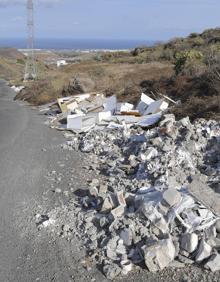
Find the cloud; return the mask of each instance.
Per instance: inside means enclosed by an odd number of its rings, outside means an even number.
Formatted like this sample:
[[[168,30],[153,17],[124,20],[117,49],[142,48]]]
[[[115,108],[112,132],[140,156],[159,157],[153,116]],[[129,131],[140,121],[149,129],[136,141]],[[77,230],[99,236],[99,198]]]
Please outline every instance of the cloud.
[[[28,0],[0,0],[0,8],[9,7],[7,6],[22,5],[26,5],[27,1]],[[49,7],[54,4],[65,1],[63,0],[33,0],[34,3],[41,5],[49,6]]]

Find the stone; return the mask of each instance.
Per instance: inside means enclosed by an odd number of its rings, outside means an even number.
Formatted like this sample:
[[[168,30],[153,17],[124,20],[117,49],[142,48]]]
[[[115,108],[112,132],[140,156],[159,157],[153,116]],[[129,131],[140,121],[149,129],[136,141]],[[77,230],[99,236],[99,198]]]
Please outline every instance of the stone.
[[[198,262],[200,262],[207,258],[211,255],[212,250],[211,246],[206,243],[204,239],[201,239],[200,243],[199,244],[199,245],[195,259]]]
[[[123,240],[119,240],[118,243],[116,250],[116,253],[120,255],[122,255],[126,254],[126,249],[123,243]]]
[[[178,260],[183,263],[186,264],[192,265],[194,262],[193,260],[184,256],[180,254],[178,256]]]
[[[103,203],[102,205],[101,212],[108,212],[112,209],[112,205],[109,199],[110,198],[106,198]]]
[[[131,261],[129,260],[122,260],[120,264],[121,264],[122,269],[122,273],[123,275],[127,275],[131,270],[132,272],[133,265]]]
[[[194,177],[193,175],[192,181],[189,185],[189,192],[199,201],[205,206],[210,209],[216,213],[216,215],[220,215],[220,204],[219,206],[220,198],[220,194],[217,193],[212,189],[205,183],[201,181],[201,179],[199,175],[195,175]]]
[[[191,253],[195,251],[198,245],[198,235],[194,233],[190,234],[186,234],[182,235],[181,240],[181,245],[180,243],[181,248],[182,248],[188,252]]]
[[[90,184],[90,186],[95,186],[95,187],[99,186],[99,180],[95,178],[93,179],[92,180]]]
[[[213,272],[218,271],[220,270],[220,254],[216,253],[218,254],[213,255],[210,259],[205,265],[205,267],[209,269]]]
[[[55,193],[61,193],[63,191],[59,188],[56,188],[55,191]]]
[[[216,230],[219,234],[220,232],[220,220],[219,218],[216,222],[216,226],[215,224]]]
[[[178,204],[179,202],[180,204],[181,198],[181,194],[175,189],[170,188],[166,190],[163,194],[163,200],[171,207],[172,207]]]
[[[103,195],[104,193],[105,195],[108,190],[108,186],[106,185],[101,184],[99,188],[99,194]]]
[[[97,197],[98,195],[98,189],[96,187],[92,186],[90,187],[89,188],[89,192],[90,196]]]
[[[132,231],[128,228],[123,229],[120,233],[120,237],[123,241],[124,245],[129,246],[132,244]]]
[[[125,208],[124,206],[119,206],[115,208],[116,209],[111,210],[111,214],[113,217],[115,219],[122,216],[123,214],[124,216]]]
[[[149,160],[148,161],[152,159],[153,158],[157,157],[158,156],[158,152],[155,148],[151,147],[150,148],[149,147],[144,155],[145,156],[145,160]]]
[[[168,238],[170,239],[164,239],[157,242],[155,242],[151,245],[142,247],[144,254],[145,263],[147,267],[150,272],[156,272],[160,270],[162,270],[166,267],[174,260],[175,256],[175,247],[172,241],[172,239]]]
[[[112,280],[116,278],[121,272],[121,268],[116,264],[108,264],[103,267],[103,272],[107,279]]]
[[[126,207],[126,201],[125,200],[123,191],[119,191],[121,192],[117,192],[116,195],[119,207],[120,206]]]

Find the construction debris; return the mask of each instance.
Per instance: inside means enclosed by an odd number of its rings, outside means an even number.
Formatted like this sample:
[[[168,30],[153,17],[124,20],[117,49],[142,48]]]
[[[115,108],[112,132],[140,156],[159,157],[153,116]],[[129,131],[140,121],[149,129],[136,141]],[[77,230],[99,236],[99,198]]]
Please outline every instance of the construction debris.
[[[16,86],[14,85],[10,87],[17,93],[21,92],[25,87],[23,86]]]
[[[132,112],[135,108],[130,104],[118,104],[115,96],[107,98],[101,96],[98,100],[102,102],[90,111],[78,101],[78,113],[72,113],[67,115],[68,128],[74,127],[82,131],[72,133],[72,137],[63,145],[63,149],[80,151],[87,154],[87,158],[90,164],[89,168],[102,175],[101,179],[95,179],[88,184],[88,188],[82,195],[78,195],[71,212],[76,220],[74,232],[78,233],[89,253],[96,263],[103,266],[103,272],[107,278],[112,279],[121,274],[125,275],[143,262],[150,272],[160,271],[166,267],[172,267],[175,263],[180,265],[198,263],[213,271],[220,270],[219,254],[220,246],[219,192],[220,172],[220,124],[215,121],[198,120],[192,125],[187,117],[179,121],[175,121],[175,116],[163,113],[169,105],[163,100],[155,101],[143,94],[136,109],[141,115],[122,115],[120,111]],[[105,130],[101,130],[96,126],[103,122]],[[93,130],[85,131],[89,126],[93,126]]]
[[[140,101],[135,109],[134,104],[126,103],[118,103],[115,95],[106,98],[103,94],[95,93],[89,93],[69,97],[59,98],[57,102],[62,113],[52,120],[51,125],[59,129],[65,129],[65,127],[58,122],[64,120],[62,119],[67,118],[67,124],[66,129],[76,131],[87,131],[92,128],[101,129],[107,126],[113,127],[125,125],[129,127],[135,125],[146,128],[155,124],[161,119],[163,113],[168,107],[168,103],[163,100],[156,101],[142,93]],[[84,120],[90,119],[89,126],[84,124]]]

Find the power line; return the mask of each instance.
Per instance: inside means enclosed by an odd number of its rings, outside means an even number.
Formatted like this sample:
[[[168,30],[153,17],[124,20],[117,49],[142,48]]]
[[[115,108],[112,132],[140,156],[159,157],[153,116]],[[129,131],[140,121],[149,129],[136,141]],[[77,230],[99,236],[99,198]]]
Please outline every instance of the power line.
[[[32,80],[36,78],[37,77],[36,64],[34,50],[34,9],[33,0],[27,0],[27,31],[28,35],[27,40],[27,57],[26,61],[25,70],[24,80]]]

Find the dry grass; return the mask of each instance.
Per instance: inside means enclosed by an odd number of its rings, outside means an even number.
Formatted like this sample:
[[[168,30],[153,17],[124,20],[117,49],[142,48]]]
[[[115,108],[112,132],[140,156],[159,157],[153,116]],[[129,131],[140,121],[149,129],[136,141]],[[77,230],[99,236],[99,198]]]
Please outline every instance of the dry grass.
[[[26,90],[21,93],[17,98],[26,100],[34,104],[41,104],[55,100],[59,96],[75,95],[79,91],[70,85],[74,77],[80,84],[83,92],[92,92],[94,91],[103,92],[108,95],[112,94],[116,94],[120,100],[125,100],[131,102],[135,102],[139,99],[141,91],[141,82],[146,79],[159,79],[163,76],[169,78],[173,73],[173,69],[172,65],[159,63],[137,64],[115,64],[96,62],[83,62],[83,63],[71,65],[58,69],[53,67],[45,71],[47,78],[42,85],[41,80],[28,84]],[[40,93],[37,92],[40,88]]]

